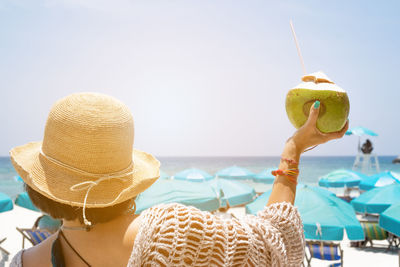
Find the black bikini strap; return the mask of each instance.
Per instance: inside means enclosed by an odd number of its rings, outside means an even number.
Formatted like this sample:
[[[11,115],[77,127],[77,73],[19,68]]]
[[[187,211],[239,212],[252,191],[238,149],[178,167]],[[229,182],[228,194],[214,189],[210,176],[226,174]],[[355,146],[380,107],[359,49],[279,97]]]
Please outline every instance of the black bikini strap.
[[[64,239],[67,244],[80,259],[89,267],[91,267],[91,266],[74,248],[69,242],[63,233],[61,229],[60,229],[56,238],[53,243],[51,252],[51,256],[52,266],[55,267],[65,267],[65,262],[60,240],[60,235]]]
[[[63,233],[63,232],[60,228],[59,232],[68,245],[75,253],[88,267],[91,267],[91,265],[79,254],[69,242]]]

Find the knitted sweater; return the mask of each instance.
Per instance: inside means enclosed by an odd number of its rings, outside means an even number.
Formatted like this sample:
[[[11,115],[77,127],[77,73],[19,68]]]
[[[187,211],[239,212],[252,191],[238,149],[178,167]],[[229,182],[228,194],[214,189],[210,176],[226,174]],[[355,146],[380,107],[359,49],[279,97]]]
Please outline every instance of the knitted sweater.
[[[142,213],[141,223],[129,261],[127,266],[253,266],[300,266],[303,261],[305,244],[302,223],[297,209],[288,203],[276,203],[266,207],[255,216],[248,215],[241,219],[223,219],[208,212],[204,212],[192,207],[176,204],[162,204],[149,209]],[[21,257],[20,253],[15,256],[11,265],[20,267]]]

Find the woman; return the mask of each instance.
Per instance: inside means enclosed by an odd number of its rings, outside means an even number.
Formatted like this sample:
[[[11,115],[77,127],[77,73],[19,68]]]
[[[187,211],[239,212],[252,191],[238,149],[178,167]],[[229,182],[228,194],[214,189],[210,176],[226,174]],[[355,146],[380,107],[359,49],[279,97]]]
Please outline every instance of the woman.
[[[42,142],[34,142],[12,149],[10,155],[14,166],[26,184],[27,191],[36,206],[53,217],[63,219],[63,224],[60,230],[40,244],[25,251],[21,251],[14,257],[11,266],[210,266],[300,266],[304,255],[304,239],[302,223],[294,204],[300,155],[305,149],[343,136],[348,126],[338,133],[322,134],[315,128],[319,110],[319,101],[312,107],[308,121],[286,142],[276,179],[268,204],[257,216],[247,216],[242,219],[223,220],[207,212],[177,204],[159,205],[145,211],[139,216],[131,212],[135,197],[149,187],[159,176],[159,163],[152,155],[133,149],[134,128],[131,113],[124,104],[106,95],[90,93],[72,94],[57,102],[49,113]]]

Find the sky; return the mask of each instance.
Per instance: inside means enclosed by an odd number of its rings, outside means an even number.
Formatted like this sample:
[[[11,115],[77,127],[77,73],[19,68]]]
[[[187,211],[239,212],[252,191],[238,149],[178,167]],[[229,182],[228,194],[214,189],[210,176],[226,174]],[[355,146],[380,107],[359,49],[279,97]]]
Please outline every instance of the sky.
[[[151,0],[136,1],[126,0],[0,0],[0,155],[6,156],[12,147],[32,141],[41,140],[48,112],[56,100],[75,92],[99,92],[111,95],[123,101],[132,111],[135,122],[135,147],[160,156],[276,156],[281,154],[284,142],[296,131],[286,116],[285,101],[287,92],[301,81],[302,71],[289,23],[292,18],[308,73],[323,70],[334,82],[347,91],[350,101],[350,127],[363,126],[373,130],[380,135],[371,139],[378,155],[400,155],[399,89],[400,65],[400,5],[398,1],[342,1],[170,0],[159,1]],[[347,136],[342,139],[322,145],[306,154],[310,156],[355,155],[358,137]]]

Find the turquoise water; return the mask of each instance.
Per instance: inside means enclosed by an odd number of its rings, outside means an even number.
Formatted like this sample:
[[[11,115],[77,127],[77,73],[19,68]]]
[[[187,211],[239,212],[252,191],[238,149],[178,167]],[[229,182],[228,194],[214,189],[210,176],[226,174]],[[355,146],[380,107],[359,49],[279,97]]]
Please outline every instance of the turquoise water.
[[[172,175],[187,168],[200,168],[212,174],[226,167],[236,165],[247,168],[255,173],[260,172],[263,168],[277,167],[279,163],[279,157],[159,157],[161,164],[161,170],[170,175]],[[299,181],[303,183],[314,184],[318,182],[318,178],[334,170],[341,168],[351,169],[354,161],[354,157],[310,157],[304,156],[301,160]],[[14,198],[22,189],[21,183],[15,181],[14,176],[17,175],[8,157],[0,157],[0,192],[3,192]],[[397,156],[380,156],[379,160],[381,171],[389,170],[400,173],[400,164],[392,164],[392,160]]]

